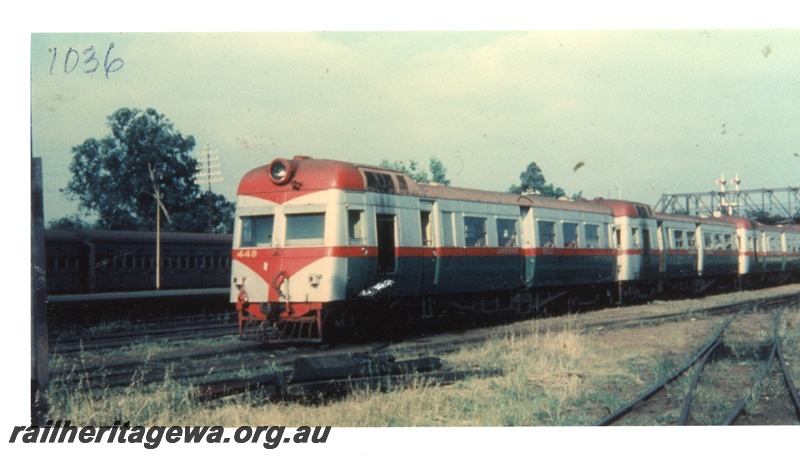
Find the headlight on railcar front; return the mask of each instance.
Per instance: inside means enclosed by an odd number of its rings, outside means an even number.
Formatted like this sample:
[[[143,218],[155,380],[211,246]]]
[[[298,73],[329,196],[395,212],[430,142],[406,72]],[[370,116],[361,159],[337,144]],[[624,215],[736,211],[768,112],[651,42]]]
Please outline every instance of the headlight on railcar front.
[[[277,185],[284,185],[290,181],[294,173],[294,166],[291,161],[280,158],[279,157],[271,162],[268,168],[268,173],[271,180]]]

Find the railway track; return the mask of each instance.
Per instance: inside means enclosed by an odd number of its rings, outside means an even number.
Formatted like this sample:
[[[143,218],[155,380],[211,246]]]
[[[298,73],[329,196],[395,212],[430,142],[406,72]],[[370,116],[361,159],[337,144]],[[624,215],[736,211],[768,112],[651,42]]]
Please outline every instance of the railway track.
[[[763,368],[754,381],[747,393],[725,419],[722,423],[726,425],[741,424],[749,424],[753,414],[746,411],[748,403],[755,400],[766,385],[770,372],[773,378],[777,377],[783,384],[786,390],[781,392],[778,397],[782,394],[786,401],[785,405],[793,407],[795,421],[800,421],[800,398],[796,385],[787,366],[779,331],[781,322],[781,311],[776,315],[773,334],[773,341],[769,355],[765,360]],[[776,397],[774,391],[771,395],[774,404]],[[779,371],[770,371],[777,367]],[[764,396],[768,401],[771,396]]]
[[[201,317],[184,317],[156,322],[148,321],[124,322],[111,322],[101,326],[86,328],[67,327],[50,333],[51,353],[67,354],[85,351],[117,348],[134,344],[149,340],[166,338],[172,340],[210,338],[231,335],[238,333],[236,315],[231,313],[224,313]]]
[[[180,337],[199,338],[198,322],[184,323],[185,327],[177,327],[174,321],[145,334],[131,332],[125,336],[104,336],[93,341],[71,344],[72,353],[64,353],[62,361],[50,370],[56,380],[68,385],[79,385],[91,389],[123,387],[133,384],[148,384],[162,382],[167,378],[200,384],[213,384],[214,380],[231,381],[241,374],[269,374],[289,370],[295,359],[313,356],[327,356],[339,354],[373,354],[381,352],[400,352],[405,355],[428,356],[442,356],[455,352],[468,345],[478,345],[497,336],[496,328],[454,331],[427,336],[410,337],[399,343],[377,342],[335,346],[329,349],[315,347],[295,349],[278,349],[252,342],[229,341],[210,345],[190,346],[158,354],[148,354],[144,360],[141,356],[109,356],[104,352],[94,352],[97,356],[86,360],[77,350],[87,351],[91,349],[97,351],[155,337],[177,338],[172,329],[180,330]],[[588,329],[638,327],[647,324],[684,320],[691,315],[720,315],[775,307],[786,301],[797,301],[798,294],[760,300],[739,302],[706,308],[699,311],[641,315],[614,320],[591,320],[576,316],[579,326]],[[512,333],[519,335],[557,331],[565,326],[562,321],[532,331],[520,322],[500,328],[510,328]],[[208,323],[224,322],[229,319],[219,317]],[[243,382],[234,384],[248,386],[247,377],[242,377]]]
[[[631,424],[638,425],[651,423],[646,420],[661,419],[670,424],[685,425],[730,425],[736,423],[763,424],[763,420],[756,420],[758,410],[748,409],[755,402],[769,401],[773,408],[772,418],[777,418],[779,423],[800,422],[800,401],[797,394],[796,384],[787,368],[780,336],[781,313],[784,309],[798,304],[797,298],[790,296],[761,302],[755,309],[730,308],[728,314],[733,314],[695,356],[677,370],[631,401],[599,421],[595,425]],[[758,338],[764,334],[763,318],[760,329],[752,330],[742,326],[737,330],[737,322],[756,311],[774,317],[770,341]],[[682,397],[673,396],[670,392],[681,393]]]
[[[577,327],[587,330],[610,330],[632,328],[686,320],[693,318],[722,316],[749,311],[769,310],[800,302],[800,292],[772,297],[735,302],[693,310],[659,314],[644,314],[628,317],[609,319],[597,319],[579,315],[571,317],[570,323],[559,321],[544,324],[533,331],[526,323],[515,323],[497,328],[492,328],[450,332],[428,336],[413,337],[398,343],[385,342],[382,346],[389,350],[399,347],[412,352],[433,352],[437,354],[445,354],[458,351],[464,346],[480,344],[503,334],[513,334],[519,338],[531,333],[550,333],[562,331],[570,327]]]

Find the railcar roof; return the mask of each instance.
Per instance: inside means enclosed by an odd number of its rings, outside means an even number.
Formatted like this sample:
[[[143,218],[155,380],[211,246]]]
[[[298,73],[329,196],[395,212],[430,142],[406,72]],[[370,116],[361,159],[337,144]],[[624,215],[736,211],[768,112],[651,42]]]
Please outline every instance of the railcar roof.
[[[460,200],[539,208],[546,208],[571,211],[588,212],[606,214],[611,215],[611,210],[605,206],[584,199],[572,200],[567,200],[548,198],[536,195],[524,195],[500,192],[484,191],[464,188],[427,184],[418,184],[419,193],[410,193],[424,198],[431,199]]]
[[[247,172],[240,182],[238,190],[239,195],[261,196],[272,200],[271,195],[281,195],[276,200],[281,203],[290,193],[300,194],[329,189],[337,189],[353,191],[375,191],[368,187],[366,178],[369,173],[385,174],[395,179],[402,177],[402,184],[397,183],[389,194],[412,196],[428,199],[457,200],[498,204],[610,214],[610,210],[605,206],[583,199],[573,201],[547,198],[533,195],[524,195],[447,186],[417,183],[404,173],[394,170],[375,166],[349,163],[337,160],[319,159],[297,156],[290,161],[294,168],[292,180],[278,185],[269,179],[269,165],[259,167]]]
[[[752,222],[748,219],[737,217],[701,217],[688,215],[657,212],[653,212],[653,218],[660,220],[671,221],[676,221],[699,224],[727,226],[734,226],[740,228],[744,228],[748,229],[752,227]]]
[[[699,224],[703,221],[698,217],[689,215],[654,212],[653,215],[655,219],[659,220],[674,221]]]

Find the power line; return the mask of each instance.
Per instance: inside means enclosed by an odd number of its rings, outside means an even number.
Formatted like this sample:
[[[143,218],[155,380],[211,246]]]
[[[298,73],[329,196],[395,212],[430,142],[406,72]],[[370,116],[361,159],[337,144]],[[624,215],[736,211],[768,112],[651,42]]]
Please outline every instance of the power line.
[[[212,148],[207,141],[205,149],[197,153],[197,160],[198,164],[196,168],[195,176],[195,182],[199,185],[207,184],[209,193],[211,191],[211,184],[225,181],[222,176],[221,163],[219,161],[218,151]]]

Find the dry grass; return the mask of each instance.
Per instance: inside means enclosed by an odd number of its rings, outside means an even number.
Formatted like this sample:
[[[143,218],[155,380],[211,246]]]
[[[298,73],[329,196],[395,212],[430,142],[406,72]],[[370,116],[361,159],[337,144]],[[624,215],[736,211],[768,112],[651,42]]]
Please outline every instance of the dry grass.
[[[783,314],[779,332],[782,338],[782,347],[789,371],[795,385],[800,385],[800,310],[796,308]]]
[[[503,376],[471,379],[442,387],[422,382],[411,388],[389,392],[357,391],[342,400],[321,405],[286,403],[263,403],[254,393],[213,406],[195,403],[191,398],[191,387],[168,379],[161,384],[145,386],[135,384],[121,391],[93,392],[75,387],[53,387],[53,410],[50,417],[89,424],[107,424],[119,419],[141,424],[249,425],[326,425],[355,427],[370,426],[509,426],[532,425],[584,425],[594,421],[590,410],[586,410],[587,396],[596,384],[613,379],[639,379],[633,369],[627,368],[632,362],[629,356],[609,354],[592,346],[592,338],[574,327],[563,331],[500,336],[481,345],[465,348],[445,358],[447,365],[457,368],[497,368],[503,370]],[[616,371],[609,357],[623,367]]]
[[[354,427],[408,426],[466,426],[591,425],[630,400],[694,355],[724,319],[706,318],[616,330],[582,328],[582,317],[558,318],[562,331],[546,331],[549,320],[536,320],[501,329],[496,336],[482,344],[466,346],[454,353],[442,356],[447,366],[459,369],[489,368],[502,370],[502,376],[468,379],[445,387],[423,382],[411,388],[386,392],[359,390],[340,400],[324,404],[270,403],[253,393],[212,404],[201,404],[191,399],[191,386],[167,378],[163,383],[147,385],[134,384],[123,390],[90,391],[83,388],[53,385],[51,419],[70,419],[75,423],[107,425],[119,420],[145,425],[164,424],[189,425],[324,425]],[[796,343],[800,342],[800,317],[796,311],[784,316],[785,346],[797,359]],[[419,356],[399,350],[392,351],[400,359]],[[642,424],[661,423],[655,418]],[[793,369],[800,380],[796,362]],[[633,311],[623,310],[617,313],[629,314]]]

